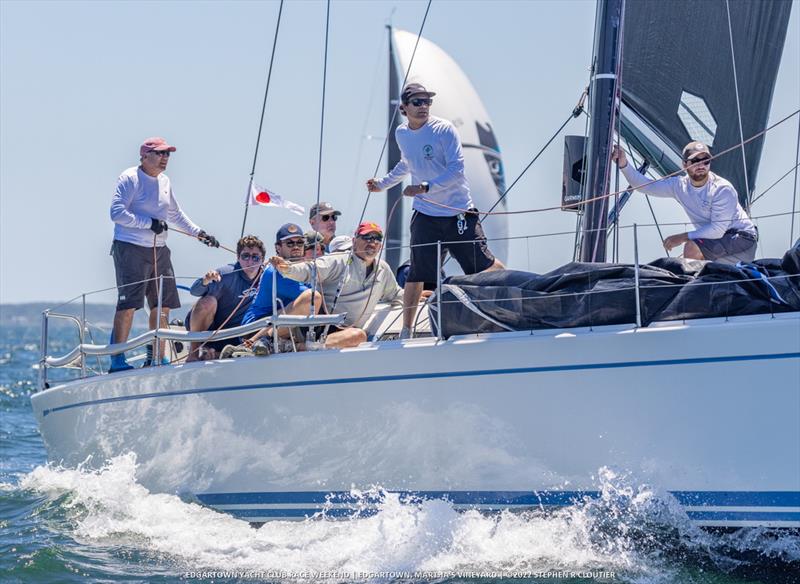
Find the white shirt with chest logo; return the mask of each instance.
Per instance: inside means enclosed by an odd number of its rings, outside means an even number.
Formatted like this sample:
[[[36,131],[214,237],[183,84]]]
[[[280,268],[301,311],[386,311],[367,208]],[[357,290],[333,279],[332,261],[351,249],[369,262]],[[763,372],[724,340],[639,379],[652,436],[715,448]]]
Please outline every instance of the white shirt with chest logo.
[[[430,216],[454,216],[465,210],[473,207],[470,191],[464,171],[464,159],[459,135],[452,123],[446,120],[431,116],[426,124],[417,130],[409,129],[407,121],[396,129],[395,136],[402,153],[401,160],[390,173],[377,181],[381,189],[387,189],[401,182],[410,171],[413,184],[429,182],[429,192],[414,198],[413,209]],[[422,199],[428,199],[434,203]]]

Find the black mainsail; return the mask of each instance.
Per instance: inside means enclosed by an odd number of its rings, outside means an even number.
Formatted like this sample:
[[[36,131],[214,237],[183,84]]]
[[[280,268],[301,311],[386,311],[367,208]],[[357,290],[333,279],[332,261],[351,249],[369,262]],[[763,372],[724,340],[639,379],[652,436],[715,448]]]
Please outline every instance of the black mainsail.
[[[693,140],[707,142],[715,155],[762,131],[766,126],[793,3],[788,0],[637,0],[625,3],[622,84],[622,135],[647,159],[658,173],[667,174],[680,169],[680,153],[684,145]],[[746,209],[753,193],[763,144],[762,136],[714,161],[714,172],[733,182]]]

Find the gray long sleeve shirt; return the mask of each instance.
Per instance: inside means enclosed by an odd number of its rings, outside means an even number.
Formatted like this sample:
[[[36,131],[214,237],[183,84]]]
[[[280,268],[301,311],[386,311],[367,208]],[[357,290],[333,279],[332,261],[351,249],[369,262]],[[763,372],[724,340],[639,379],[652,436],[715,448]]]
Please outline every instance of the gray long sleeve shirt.
[[[318,279],[328,310],[337,313],[347,313],[344,325],[362,328],[371,316],[378,302],[390,302],[397,305],[402,305],[402,290],[397,283],[394,275],[384,260],[367,276],[367,263],[354,254],[344,253],[333,253],[316,259]],[[284,275],[289,278],[306,283],[310,286],[312,277],[311,261],[291,264]],[[334,298],[340,282],[342,282],[342,289],[335,307],[333,307]]]

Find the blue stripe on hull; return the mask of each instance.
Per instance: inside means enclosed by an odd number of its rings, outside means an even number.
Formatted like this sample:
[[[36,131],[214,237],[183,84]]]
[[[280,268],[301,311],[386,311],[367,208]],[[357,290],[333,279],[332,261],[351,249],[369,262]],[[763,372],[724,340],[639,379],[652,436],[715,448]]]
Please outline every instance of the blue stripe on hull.
[[[644,361],[600,363],[484,370],[405,374],[329,379],[302,380],[285,382],[216,387],[212,388],[156,392],[100,399],[75,403],[42,410],[43,418],[53,413],[79,407],[135,400],[198,394],[261,389],[272,389],[313,386],[417,380],[426,379],[467,377],[572,371],[642,367],[684,365],[791,359],[800,359],[800,353],[785,353],[781,354],[749,355]]]
[[[379,496],[363,497],[358,498],[345,491],[333,492],[263,492],[241,493],[207,493],[195,495],[200,502],[241,519],[253,521],[265,521],[271,519],[301,519],[323,513],[328,518],[367,517],[378,513]],[[686,509],[687,517],[700,524],[725,525],[768,524],[773,526],[800,527],[800,491],[765,491],[743,492],[713,491],[675,491],[670,494],[686,507],[708,507],[710,510]],[[598,499],[601,493],[595,491],[420,491],[416,492],[398,492],[401,502],[412,502],[424,499],[444,499],[461,508],[477,507],[486,511],[507,509],[512,510],[536,509],[568,506],[587,499]],[[307,505],[307,507],[283,507],[283,505]],[[249,504],[250,508],[229,508]]]
[[[560,506],[569,505],[588,497],[593,499],[599,497],[598,491],[401,491],[401,500],[421,499],[446,499],[456,505],[542,506]],[[684,506],[743,507],[800,507],[800,491],[670,491],[672,495]],[[302,492],[203,493],[195,496],[204,504],[211,506],[242,504],[302,504],[351,503],[356,501],[349,491],[326,492]]]

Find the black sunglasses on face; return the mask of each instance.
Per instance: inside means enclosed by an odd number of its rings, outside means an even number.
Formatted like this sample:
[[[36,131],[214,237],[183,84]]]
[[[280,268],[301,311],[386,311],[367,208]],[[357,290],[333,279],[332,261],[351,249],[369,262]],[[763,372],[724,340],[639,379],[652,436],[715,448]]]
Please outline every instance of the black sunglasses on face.
[[[410,104],[415,107],[419,107],[423,105],[428,105],[429,107],[432,103],[434,101],[430,98],[415,98],[410,100],[409,101]]]
[[[306,241],[302,240],[289,240],[287,241],[282,241],[281,243],[286,246],[291,248],[304,247]]]
[[[711,164],[711,159],[709,158],[699,158],[701,159],[686,160],[685,162],[690,165],[698,164],[706,166]]]
[[[359,235],[358,238],[364,241],[369,242],[378,242],[378,243],[383,241],[383,237],[382,235],[374,234],[369,234],[367,235]]]
[[[153,150],[155,151],[150,151],[157,156],[161,157],[165,157],[169,158],[171,154],[172,153],[168,150],[164,151],[157,151]]]
[[[320,217],[323,222],[328,222],[326,221],[333,220],[335,223],[338,219],[338,216],[334,214],[332,215],[321,215]]]
[[[256,262],[260,262],[262,259],[262,255],[258,254],[253,254],[246,252],[244,252],[239,256],[241,260],[249,261],[251,260]]]

